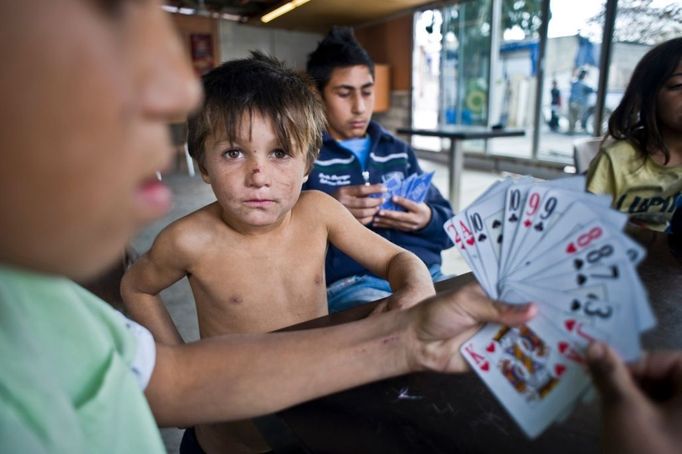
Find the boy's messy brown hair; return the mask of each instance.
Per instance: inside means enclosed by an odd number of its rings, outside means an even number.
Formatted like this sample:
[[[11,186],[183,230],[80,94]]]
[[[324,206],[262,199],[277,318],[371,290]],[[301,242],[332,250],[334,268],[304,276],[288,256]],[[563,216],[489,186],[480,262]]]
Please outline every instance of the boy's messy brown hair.
[[[253,52],[250,58],[229,61],[210,71],[202,79],[205,97],[202,108],[188,119],[188,147],[190,155],[197,161],[201,171],[205,173],[203,162],[206,142],[209,137],[223,136],[229,141],[236,140],[245,112],[251,119],[256,112],[271,119],[277,137],[285,150],[291,154],[305,153],[307,165],[306,172],[310,171],[318,155],[326,125],[324,107],[312,83],[306,75],[298,73],[286,67],[281,61],[258,52]]]

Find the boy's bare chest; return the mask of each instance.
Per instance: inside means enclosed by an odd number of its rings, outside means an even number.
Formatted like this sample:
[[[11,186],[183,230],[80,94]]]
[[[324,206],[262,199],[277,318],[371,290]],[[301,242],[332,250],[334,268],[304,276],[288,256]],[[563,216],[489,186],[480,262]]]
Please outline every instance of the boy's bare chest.
[[[275,329],[326,314],[326,291],[324,275],[324,264],[326,248],[326,239],[313,234],[304,241],[273,241],[269,244],[247,245],[216,245],[215,249],[205,255],[189,279],[197,305],[200,324],[211,326],[210,332],[263,331]]]

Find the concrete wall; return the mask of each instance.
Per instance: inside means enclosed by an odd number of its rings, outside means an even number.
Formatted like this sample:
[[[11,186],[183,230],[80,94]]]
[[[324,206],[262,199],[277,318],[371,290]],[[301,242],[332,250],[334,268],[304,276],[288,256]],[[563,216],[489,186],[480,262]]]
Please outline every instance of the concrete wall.
[[[284,61],[290,66],[299,70],[304,70],[308,54],[314,50],[318,42],[323,38],[322,34],[272,29],[250,26],[228,21],[219,21],[220,56],[221,62],[237,58],[248,57],[251,50],[259,50],[265,53],[276,57]]]

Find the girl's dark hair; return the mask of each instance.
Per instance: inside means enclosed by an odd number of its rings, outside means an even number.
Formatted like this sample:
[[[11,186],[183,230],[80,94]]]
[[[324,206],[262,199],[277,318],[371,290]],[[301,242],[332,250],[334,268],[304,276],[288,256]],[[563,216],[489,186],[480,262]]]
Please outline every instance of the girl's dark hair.
[[[321,94],[329,81],[334,69],[361,65],[367,67],[374,78],[374,63],[368,54],[357,41],[354,36],[351,28],[347,27],[334,26],[321,42],[319,42],[317,48],[308,56],[307,65],[307,71],[314,81]]]
[[[223,136],[229,141],[236,139],[244,113],[248,113],[250,119],[257,113],[269,117],[279,141],[285,149],[293,154],[305,153],[308,172],[312,167],[321,147],[323,131],[327,128],[322,102],[309,77],[286,67],[281,61],[258,52],[253,52],[250,58],[228,61],[203,76],[204,103],[201,109],[188,119],[188,151],[203,170],[203,164],[206,140],[210,137]]]
[[[676,38],[660,44],[647,52],[634,69],[632,76],[621,101],[609,119],[607,135],[617,140],[625,140],[631,143],[644,157],[658,151],[663,152],[666,164],[669,159],[670,153],[660,133],[657,117],[657,96],[660,89],[674,72],[682,58],[682,38]]]

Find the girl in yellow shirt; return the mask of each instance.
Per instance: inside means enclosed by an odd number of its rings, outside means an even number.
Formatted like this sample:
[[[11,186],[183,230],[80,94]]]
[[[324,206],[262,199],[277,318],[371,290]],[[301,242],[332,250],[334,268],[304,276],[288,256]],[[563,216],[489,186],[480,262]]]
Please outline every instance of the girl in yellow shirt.
[[[609,120],[608,132],[602,149],[591,165],[588,173],[587,188],[590,192],[609,194],[613,197],[613,206],[621,211],[630,213],[632,220],[655,230],[665,230],[675,209],[676,199],[682,195],[682,38],[676,38],[661,44],[650,50],[636,66],[623,98]]]

